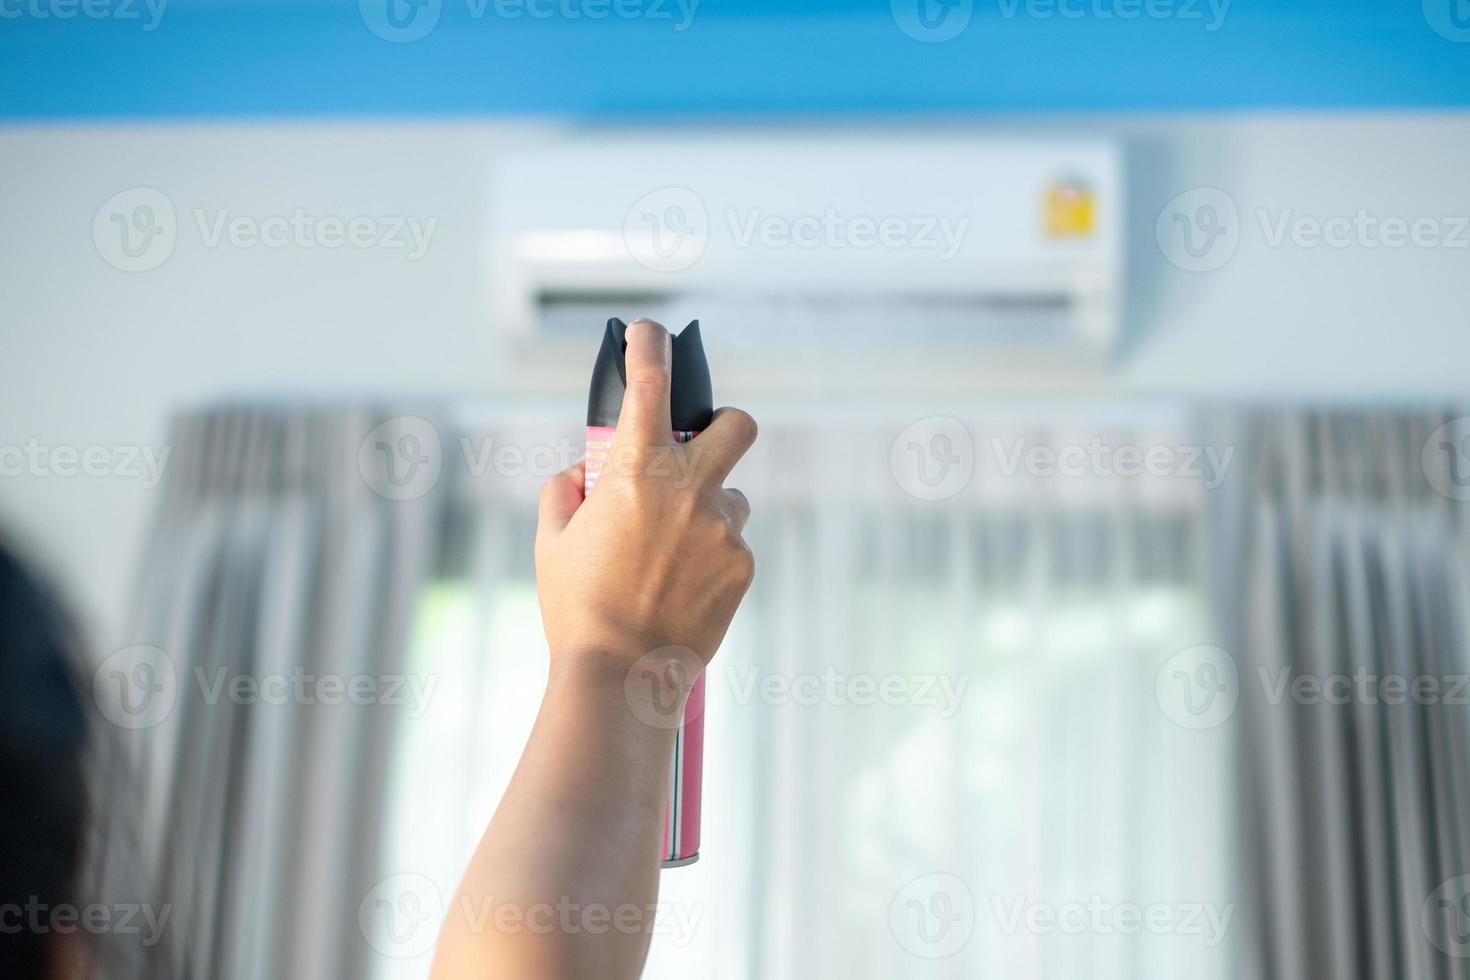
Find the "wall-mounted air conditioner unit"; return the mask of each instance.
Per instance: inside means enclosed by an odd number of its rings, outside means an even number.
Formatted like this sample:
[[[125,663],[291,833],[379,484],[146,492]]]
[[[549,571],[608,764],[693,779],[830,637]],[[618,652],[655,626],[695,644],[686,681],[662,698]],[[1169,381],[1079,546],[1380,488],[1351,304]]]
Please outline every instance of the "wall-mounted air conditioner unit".
[[[570,135],[508,149],[496,156],[489,201],[491,296],[494,320],[523,351],[555,349],[573,338],[582,345],[607,315],[650,315],[678,325],[693,315],[718,326],[706,342],[745,350],[753,358],[775,346],[786,361],[807,351],[841,351],[854,357],[921,352],[926,359],[1001,361],[1018,353],[1092,364],[1108,351],[1118,330],[1121,194],[1119,153],[1110,143],[987,139],[664,132],[660,134]]]

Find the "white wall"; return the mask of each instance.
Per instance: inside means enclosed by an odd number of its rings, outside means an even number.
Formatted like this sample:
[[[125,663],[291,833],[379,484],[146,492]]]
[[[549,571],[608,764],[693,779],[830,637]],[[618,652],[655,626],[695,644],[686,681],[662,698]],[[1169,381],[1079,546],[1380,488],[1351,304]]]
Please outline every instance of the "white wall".
[[[496,147],[537,128],[524,125],[292,124],[0,129],[0,216],[0,446],[162,447],[170,410],[227,394],[504,393],[518,389],[574,393],[581,370],[556,380],[508,369],[485,319],[483,224],[484,173]],[[1004,130],[1120,135],[1129,160],[1127,335],[1114,368],[1093,385],[1105,393],[1286,398],[1452,398],[1464,393],[1470,356],[1470,249],[1269,248],[1256,217],[1257,208],[1314,215],[1443,216],[1470,214],[1464,162],[1470,152],[1470,116],[1414,118],[1230,118],[1006,124]],[[28,472],[0,478],[0,522],[17,534],[67,582],[100,636],[116,633],[153,494],[133,476],[67,477]],[[245,214],[407,215],[439,219],[426,256],[411,263],[401,251],[206,248],[192,224],[194,208]],[[1205,185],[1227,189],[1243,216],[1239,252],[1217,272],[1189,274],[1165,262],[1154,240],[1154,224],[1164,203],[1180,191]],[[92,243],[92,218],[109,196],[136,185],[164,189],[179,212],[179,241],[169,260],[153,271],[126,274],[105,263]],[[1068,394],[1043,380],[1041,394]]]

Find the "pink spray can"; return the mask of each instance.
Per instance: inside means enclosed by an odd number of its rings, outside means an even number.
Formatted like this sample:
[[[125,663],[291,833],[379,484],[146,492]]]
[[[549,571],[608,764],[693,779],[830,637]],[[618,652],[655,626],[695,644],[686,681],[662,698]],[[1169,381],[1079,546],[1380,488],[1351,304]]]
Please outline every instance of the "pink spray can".
[[[664,868],[694,863],[699,853],[705,677],[701,672],[692,687],[676,737],[669,782],[669,796],[664,819],[662,859]],[[626,323],[615,318],[608,321],[590,385],[587,417],[585,490],[591,493],[611,446],[626,389]],[[675,440],[685,442],[707,427],[714,411],[709,371],[697,319],[672,338],[671,426]]]

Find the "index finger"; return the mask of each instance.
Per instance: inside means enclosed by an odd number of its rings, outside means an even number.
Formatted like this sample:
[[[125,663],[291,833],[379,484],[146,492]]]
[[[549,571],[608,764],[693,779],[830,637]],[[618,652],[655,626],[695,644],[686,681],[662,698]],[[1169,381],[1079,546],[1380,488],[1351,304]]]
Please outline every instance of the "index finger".
[[[749,414],[739,409],[726,407],[718,410],[709,426],[688,444],[693,447],[700,470],[712,481],[721,484],[738,462],[752,446],[758,433],[757,425]]]
[[[646,447],[666,444],[672,441],[672,430],[670,400],[671,380],[671,336],[663,326],[651,320],[639,319],[629,324],[625,334],[625,391],[618,422],[617,439],[625,445]]]

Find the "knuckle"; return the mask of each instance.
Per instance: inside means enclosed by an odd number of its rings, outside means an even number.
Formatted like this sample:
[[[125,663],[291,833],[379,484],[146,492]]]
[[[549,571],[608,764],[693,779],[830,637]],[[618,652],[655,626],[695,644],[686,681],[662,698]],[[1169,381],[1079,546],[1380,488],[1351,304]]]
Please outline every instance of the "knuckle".
[[[707,540],[717,544],[729,534],[730,526],[726,515],[717,508],[701,507],[698,521],[702,536]]]
[[[661,494],[657,481],[651,479],[644,473],[636,471],[629,471],[621,482],[624,494],[638,508],[655,506]]]
[[[673,492],[667,507],[674,518],[678,520],[682,526],[697,529],[702,515],[702,509],[696,495],[682,492]]]
[[[640,449],[637,445],[622,444],[614,447],[603,467],[604,473],[611,471],[620,477],[630,477],[638,475],[641,468],[643,455]]]
[[[734,545],[735,552],[731,560],[732,574],[737,584],[743,589],[748,588],[754,580],[755,568],[755,561],[753,553],[743,540],[736,537]]]
[[[630,373],[628,380],[629,387],[636,390],[660,393],[668,385],[670,374],[664,367],[653,365],[639,366],[635,371]]]
[[[728,416],[730,420],[729,424],[735,436],[745,443],[754,442],[758,435],[758,426],[754,418],[745,411],[738,409],[728,409]]]

